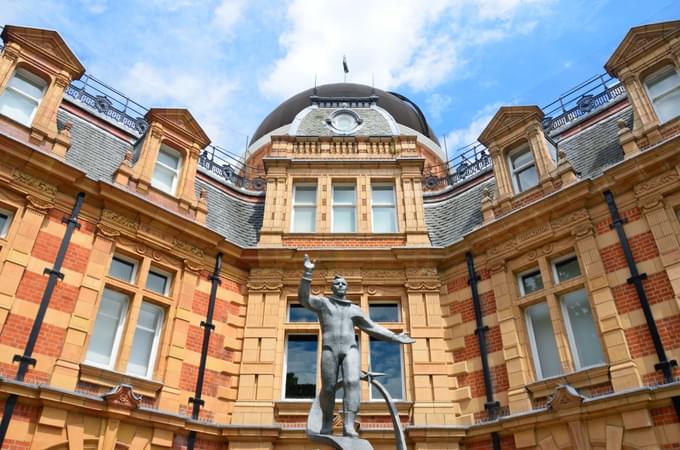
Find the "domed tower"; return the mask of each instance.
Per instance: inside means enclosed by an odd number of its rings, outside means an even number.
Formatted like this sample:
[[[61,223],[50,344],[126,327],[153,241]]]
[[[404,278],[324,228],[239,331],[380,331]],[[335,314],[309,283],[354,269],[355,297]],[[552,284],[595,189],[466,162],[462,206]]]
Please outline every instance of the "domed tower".
[[[323,245],[378,246],[382,247],[430,245],[424,220],[421,185],[423,170],[434,171],[444,166],[444,159],[437,139],[418,106],[404,96],[358,84],[342,83],[321,86],[304,91],[286,100],[264,119],[257,129],[247,154],[247,166],[266,173],[267,191],[263,226],[259,246],[299,247],[301,243],[323,242]]]

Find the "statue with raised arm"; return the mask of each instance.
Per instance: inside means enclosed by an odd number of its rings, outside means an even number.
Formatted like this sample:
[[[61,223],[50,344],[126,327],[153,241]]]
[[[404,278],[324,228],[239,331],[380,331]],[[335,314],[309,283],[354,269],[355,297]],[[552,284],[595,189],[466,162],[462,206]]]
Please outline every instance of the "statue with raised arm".
[[[320,430],[307,430],[324,435],[332,435],[333,417],[336,390],[340,372],[343,374],[340,386],[344,389],[343,408],[343,435],[350,438],[359,437],[354,427],[360,403],[360,355],[355,338],[355,326],[366,332],[371,336],[383,340],[406,344],[414,343],[413,339],[405,333],[396,334],[370,320],[359,307],[346,298],[347,282],[342,276],[336,276],[332,283],[333,296],[327,297],[310,295],[310,287],[315,263],[305,254],[304,259],[304,270],[299,289],[299,301],[305,307],[315,312],[319,319],[322,335],[321,376],[321,390],[317,398],[322,417]],[[309,415],[315,414],[313,408]]]

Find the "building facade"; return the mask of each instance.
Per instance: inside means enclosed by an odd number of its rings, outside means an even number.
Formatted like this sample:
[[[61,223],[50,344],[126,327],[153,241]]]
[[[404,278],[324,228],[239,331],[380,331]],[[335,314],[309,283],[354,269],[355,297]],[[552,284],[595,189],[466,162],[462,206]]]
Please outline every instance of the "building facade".
[[[175,108],[143,108],[93,78],[56,32],[8,25],[1,31],[4,44],[0,60],[0,379],[2,449],[315,449],[304,433],[310,403],[319,388],[319,325],[296,301],[304,253],[318,260],[311,291],[329,295],[332,277],[342,273],[349,283],[348,296],[375,321],[396,332],[406,331],[417,341],[404,349],[357,332],[362,368],[383,372],[411,449],[680,449],[680,384],[676,360],[680,357],[680,21],[633,27],[605,65],[606,72],[554,111],[533,106],[502,106],[473,146],[451,164],[417,105],[401,95],[355,84],[324,85],[305,91],[284,102],[261,123],[241,165],[213,144],[189,111]],[[359,432],[378,449],[395,448],[386,404],[364,383]]]

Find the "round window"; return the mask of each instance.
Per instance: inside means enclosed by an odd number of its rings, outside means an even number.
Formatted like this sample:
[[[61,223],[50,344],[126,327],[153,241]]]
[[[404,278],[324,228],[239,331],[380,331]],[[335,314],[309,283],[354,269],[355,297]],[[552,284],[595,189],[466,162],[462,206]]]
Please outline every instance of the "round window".
[[[332,114],[328,121],[329,125],[336,131],[340,133],[349,133],[355,130],[360,124],[361,120],[353,111],[347,110],[339,110]]]

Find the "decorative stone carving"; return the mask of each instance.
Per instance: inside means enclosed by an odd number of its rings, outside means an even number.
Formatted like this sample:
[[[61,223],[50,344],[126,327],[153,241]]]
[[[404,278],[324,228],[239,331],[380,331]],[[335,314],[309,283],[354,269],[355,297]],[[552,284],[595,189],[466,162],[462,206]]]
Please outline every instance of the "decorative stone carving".
[[[558,386],[555,391],[550,397],[547,402],[547,408],[553,411],[557,411],[563,408],[568,408],[581,405],[586,398],[577,392],[572,386],[565,384]]]
[[[103,209],[102,214],[102,218],[106,218],[105,219],[131,231],[136,231],[139,225],[136,219],[132,218],[109,209]]]
[[[58,190],[56,186],[39,179],[33,176],[18,169],[15,169],[12,173],[12,178],[17,182],[26,186],[34,189],[44,194],[49,197],[54,197]]]
[[[107,405],[113,406],[117,406],[129,409],[137,409],[142,399],[141,395],[134,393],[132,385],[122,384],[117,386],[107,393],[102,395]]]
[[[635,193],[639,196],[650,192],[659,188],[663,186],[672,186],[680,177],[675,171],[667,171],[667,172],[640,183],[634,186]]]
[[[111,238],[115,238],[121,235],[121,233],[113,228],[107,226],[99,222],[96,226],[99,233],[106,237]]]
[[[550,221],[550,226],[555,230],[569,225],[585,219],[589,219],[589,214],[585,208],[581,208],[569,214],[554,219]]]
[[[205,254],[204,250],[197,247],[187,242],[177,238],[173,238],[173,246],[179,250],[193,255],[200,259],[204,258]]]
[[[44,200],[38,197],[29,194],[26,197],[27,204],[34,209],[45,212],[54,206],[52,202]]]

